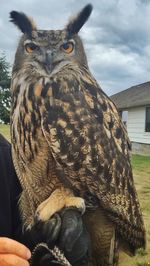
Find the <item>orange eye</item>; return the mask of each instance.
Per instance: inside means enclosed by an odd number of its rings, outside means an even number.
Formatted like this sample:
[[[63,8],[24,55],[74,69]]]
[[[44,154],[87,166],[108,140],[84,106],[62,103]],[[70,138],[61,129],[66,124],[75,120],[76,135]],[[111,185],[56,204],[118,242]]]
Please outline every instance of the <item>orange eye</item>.
[[[63,43],[65,44],[61,45],[61,50],[66,53],[68,54],[72,52],[74,48],[74,44],[71,42],[66,42],[68,43]]]
[[[25,46],[26,51],[31,54],[32,52],[38,48],[38,46],[36,44],[32,43],[27,43]]]

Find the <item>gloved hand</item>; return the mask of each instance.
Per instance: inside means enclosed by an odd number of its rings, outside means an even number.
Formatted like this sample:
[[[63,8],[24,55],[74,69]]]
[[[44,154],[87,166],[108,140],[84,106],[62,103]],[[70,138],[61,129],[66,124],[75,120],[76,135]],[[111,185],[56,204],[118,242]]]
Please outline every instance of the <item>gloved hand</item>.
[[[37,221],[32,228],[31,232],[32,241],[34,242],[34,246],[41,242],[43,242],[47,244],[49,248],[53,249],[55,245],[61,250],[62,250],[65,256],[73,266],[80,266],[87,265],[88,258],[90,250],[90,241],[88,233],[82,221],[82,217],[80,212],[76,209],[67,208],[62,210],[58,213],[54,215],[51,219],[46,222]],[[39,246],[32,258],[33,258],[32,262],[32,266],[41,266],[64,265],[59,263],[57,259],[50,253],[46,247]]]

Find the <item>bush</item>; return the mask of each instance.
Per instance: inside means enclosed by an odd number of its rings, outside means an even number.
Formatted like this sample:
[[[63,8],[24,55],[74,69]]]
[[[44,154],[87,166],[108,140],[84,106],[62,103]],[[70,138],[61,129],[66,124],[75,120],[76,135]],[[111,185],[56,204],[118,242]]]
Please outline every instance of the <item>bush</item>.
[[[10,123],[10,109],[11,101],[10,84],[10,73],[9,75],[10,66],[8,62],[7,63],[5,54],[2,54],[0,57],[0,121],[1,121],[6,124]]]

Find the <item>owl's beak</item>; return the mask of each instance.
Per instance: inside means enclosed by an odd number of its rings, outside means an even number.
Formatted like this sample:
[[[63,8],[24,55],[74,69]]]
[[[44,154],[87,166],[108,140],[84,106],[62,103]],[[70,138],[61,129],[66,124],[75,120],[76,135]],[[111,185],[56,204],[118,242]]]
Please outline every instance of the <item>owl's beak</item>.
[[[46,57],[44,65],[45,68],[47,73],[50,74],[52,70],[53,56],[52,52],[50,50],[46,52]]]

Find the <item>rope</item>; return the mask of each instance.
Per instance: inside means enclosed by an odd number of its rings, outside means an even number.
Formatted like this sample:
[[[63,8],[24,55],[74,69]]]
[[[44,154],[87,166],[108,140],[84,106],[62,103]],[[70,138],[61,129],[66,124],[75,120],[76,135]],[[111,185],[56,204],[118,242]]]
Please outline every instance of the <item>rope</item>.
[[[30,266],[34,266],[33,263],[33,259],[34,257],[41,248],[43,247],[58,261],[56,262],[63,266],[72,266],[68,260],[66,258],[61,250],[56,246],[52,249],[50,249],[46,243],[39,243],[39,245],[38,243],[32,252],[32,254],[30,262]]]

